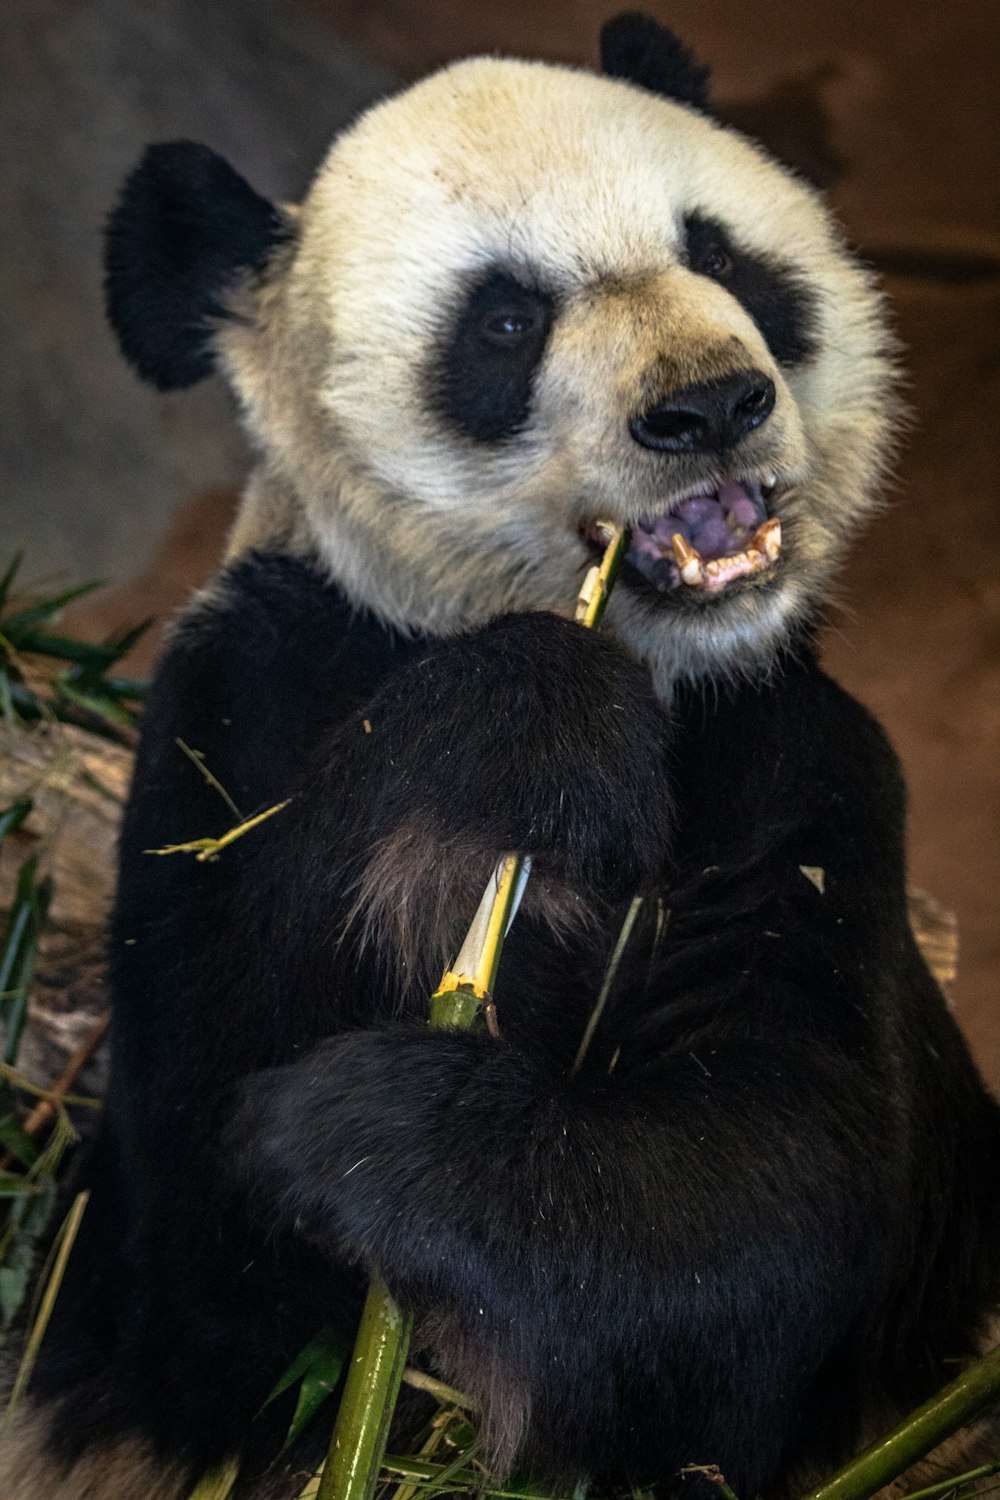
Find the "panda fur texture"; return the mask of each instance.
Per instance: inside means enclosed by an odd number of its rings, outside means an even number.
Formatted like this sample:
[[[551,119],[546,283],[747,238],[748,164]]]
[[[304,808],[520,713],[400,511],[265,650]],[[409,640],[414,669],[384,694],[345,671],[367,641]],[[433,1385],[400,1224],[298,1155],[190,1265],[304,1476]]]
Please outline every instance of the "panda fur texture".
[[[144,377],[176,389],[218,367],[231,383],[258,456],[220,578],[180,618],[152,689],[124,829],[110,952],[115,1006],[112,1076],[102,1135],[85,1170],[92,1197],[26,1403],[0,1462],[4,1500],[179,1500],[211,1465],[240,1454],[239,1497],[292,1496],[324,1449],[327,1415],[278,1459],[291,1408],[264,1398],[318,1327],[352,1335],[367,1273],[376,1268],[416,1317],[416,1358],[477,1399],[497,1472],[517,1463],[562,1484],[670,1486],[682,1464],[717,1463],[743,1500],[786,1493],[828,1468],[946,1380],[980,1346],[997,1294],[997,1116],[909,932],[904,885],[904,792],[895,758],[876,722],[817,667],[811,639],[838,562],[873,500],[899,422],[893,352],[878,294],[812,190],[710,115],[705,73],[668,32],[635,15],[604,28],[605,75],[484,58],[454,65],[372,109],[336,142],[300,208],[274,208],[203,146],[153,146],[127,183],[108,231],[108,308],[125,353]],[[778,563],[710,594],[626,564],[599,636],[566,618],[592,555],[589,526],[600,515],[632,525],[737,480],[784,528]],[[536,873],[505,953],[496,995],[503,1038],[428,1030],[424,1006],[499,853],[530,852]],[[289,805],[210,863],[147,851],[229,827],[230,813],[177,747],[191,744],[247,815],[289,797]],[[579,1074],[569,1072],[626,906],[636,888],[647,893],[641,930]]]

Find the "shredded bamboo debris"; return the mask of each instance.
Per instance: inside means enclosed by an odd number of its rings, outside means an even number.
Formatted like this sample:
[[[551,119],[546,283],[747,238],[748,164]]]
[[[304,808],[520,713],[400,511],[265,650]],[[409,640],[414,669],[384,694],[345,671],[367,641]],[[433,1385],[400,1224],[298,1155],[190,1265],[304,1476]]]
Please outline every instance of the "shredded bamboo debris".
[[[198,862],[203,862],[215,860],[222,850],[289,805],[290,798],[282,801],[231,828],[219,837],[201,837],[186,842],[145,850],[146,854],[162,856],[180,853],[194,853]]]

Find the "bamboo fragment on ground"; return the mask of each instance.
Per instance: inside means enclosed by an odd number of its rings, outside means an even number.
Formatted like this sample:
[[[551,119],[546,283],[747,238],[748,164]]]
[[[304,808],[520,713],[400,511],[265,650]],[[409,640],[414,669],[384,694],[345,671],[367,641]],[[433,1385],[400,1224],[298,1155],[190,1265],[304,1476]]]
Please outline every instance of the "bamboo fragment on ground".
[[[104,1013],[90,1033],[76,1048],[63,1070],[30,1111],[21,1128],[26,1136],[32,1137],[55,1117],[58,1105],[70,1091],[77,1078],[91,1059],[107,1033],[111,1020],[110,1011]],[[5,1152],[0,1158],[0,1172],[7,1170],[14,1160],[10,1152]]]

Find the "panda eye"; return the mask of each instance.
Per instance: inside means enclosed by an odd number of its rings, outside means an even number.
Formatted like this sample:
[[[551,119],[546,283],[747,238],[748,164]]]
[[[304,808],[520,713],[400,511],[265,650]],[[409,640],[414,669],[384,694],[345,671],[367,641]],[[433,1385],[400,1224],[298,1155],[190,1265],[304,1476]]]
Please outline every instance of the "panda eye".
[[[486,341],[496,344],[504,344],[534,333],[540,324],[539,314],[517,310],[495,312],[484,320],[481,331]]]
[[[727,274],[732,268],[732,259],[720,246],[710,246],[700,259],[698,270],[703,274],[715,277],[721,277]]]
[[[524,284],[503,266],[488,267],[466,290],[443,333],[435,376],[438,404],[455,426],[477,441],[493,442],[516,435],[529,420],[535,377],[541,363],[556,311],[555,295],[536,284]]]

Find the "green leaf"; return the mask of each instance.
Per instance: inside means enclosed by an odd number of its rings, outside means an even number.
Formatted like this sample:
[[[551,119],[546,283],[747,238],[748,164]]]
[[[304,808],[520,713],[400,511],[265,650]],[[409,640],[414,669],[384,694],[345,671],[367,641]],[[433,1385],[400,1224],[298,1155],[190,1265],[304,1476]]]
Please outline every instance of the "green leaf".
[[[5,1009],[9,989],[13,995],[15,987],[12,981],[18,969],[23,943],[31,921],[32,911],[30,893],[34,888],[33,878],[37,857],[33,856],[21,867],[14,901],[11,910],[3,951],[0,957],[0,1011]]]
[[[25,1132],[16,1116],[11,1113],[0,1118],[0,1145],[17,1160],[26,1166],[30,1166],[37,1160],[40,1153],[37,1145]]]
[[[150,678],[128,678],[115,675],[108,675],[105,680],[108,690],[121,698],[130,699],[144,699],[148,694],[150,686]]]
[[[133,721],[131,715],[113,698],[105,692],[99,682],[91,689],[86,688],[82,677],[75,680],[70,674],[59,673],[53,683],[57,693],[70,703],[86,712],[115,725],[129,727]]]
[[[6,667],[0,667],[0,713],[7,724],[12,726],[17,720],[17,714],[14,705],[11,680]]]
[[[19,1197],[27,1195],[36,1195],[42,1190],[20,1174],[9,1172],[0,1172],[0,1198],[6,1198]]]
[[[19,1314],[37,1273],[36,1248],[52,1217],[58,1198],[57,1176],[66,1147],[77,1136],[64,1110],[60,1110],[50,1137],[43,1150],[21,1180],[35,1189],[32,1194],[23,1193],[9,1200],[0,1242],[0,1325],[6,1332]]]
[[[34,1192],[16,1196],[9,1202],[5,1216],[5,1229],[0,1248],[0,1325],[6,1332],[17,1317],[31,1288],[36,1271],[36,1246],[51,1217],[57,1197],[57,1188],[53,1179],[31,1185]]]
[[[283,1447],[283,1451],[295,1441],[318,1409],[337,1386],[348,1354],[348,1348],[343,1338],[327,1326],[309,1341],[281,1377],[265,1401],[265,1407],[296,1383],[301,1382],[296,1406]]]
[[[4,606],[11,587],[23,561],[23,551],[16,553],[0,581],[0,610]]]
[[[123,658],[150,628],[154,624],[155,616],[149,616],[133,626],[110,636],[106,642],[107,646],[115,652],[115,661]]]
[[[45,656],[78,664],[88,670],[102,672],[119,658],[120,654],[115,647],[41,631],[27,630],[19,633],[16,644],[18,652]]]
[[[0,631],[12,645],[19,649],[19,636],[30,626],[53,619],[69,603],[89,593],[102,586],[101,581],[92,581],[67,590],[60,594],[38,602],[4,618],[0,626]]]
[[[12,803],[0,811],[0,840],[21,825],[33,809],[33,802],[31,798],[22,798]]]
[[[51,881],[48,877],[36,882],[37,856],[32,856],[21,865],[3,951],[0,957],[0,1011],[3,1015],[5,1028],[4,1061],[10,1065],[16,1061],[21,1035],[27,1014],[29,992],[39,932],[46,916],[51,895]]]

